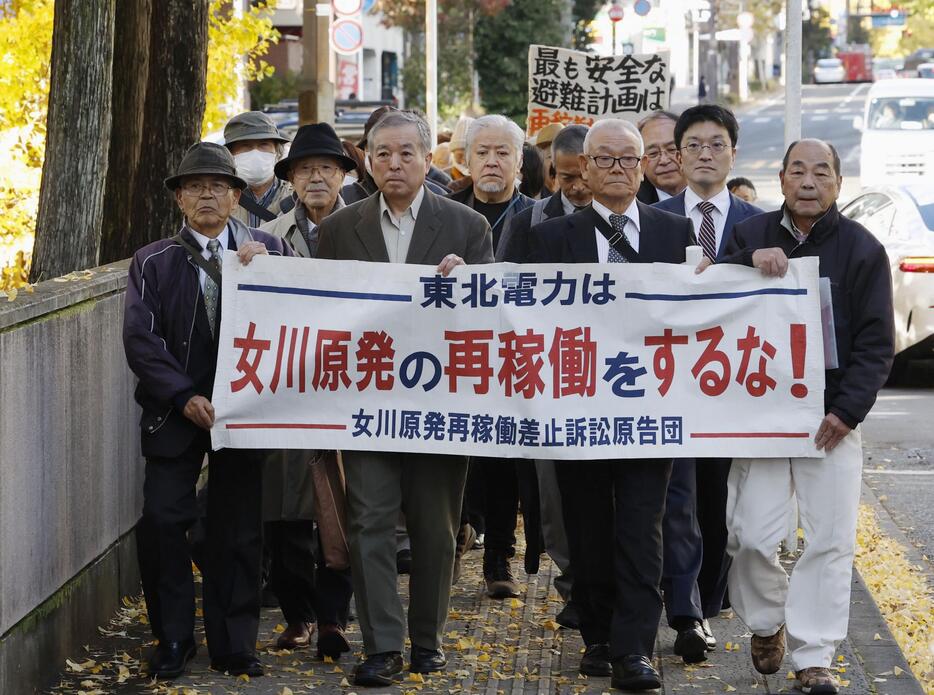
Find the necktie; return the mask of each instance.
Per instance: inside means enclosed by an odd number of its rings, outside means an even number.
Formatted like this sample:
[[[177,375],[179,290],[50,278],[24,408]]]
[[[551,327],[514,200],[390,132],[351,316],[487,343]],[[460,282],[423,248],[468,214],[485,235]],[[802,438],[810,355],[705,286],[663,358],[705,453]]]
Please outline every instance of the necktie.
[[[609,221],[614,231],[622,235],[621,242],[628,246],[629,243],[624,231],[625,226],[629,218],[625,215],[610,214]],[[620,253],[612,244],[609,249],[608,258],[608,263],[628,263],[627,258]]]
[[[697,208],[701,211],[702,216],[702,220],[700,228],[699,241],[703,249],[704,255],[711,261],[715,261],[717,253],[715,226],[711,214],[716,208],[713,204],[708,201],[703,201],[697,204]]]
[[[213,279],[208,274],[205,280],[204,295],[204,302],[212,335],[216,339],[217,331],[217,320],[220,289]],[[207,248],[211,255],[209,262],[213,264],[217,267],[218,272],[221,272],[220,243],[217,239],[212,239],[208,241]]]

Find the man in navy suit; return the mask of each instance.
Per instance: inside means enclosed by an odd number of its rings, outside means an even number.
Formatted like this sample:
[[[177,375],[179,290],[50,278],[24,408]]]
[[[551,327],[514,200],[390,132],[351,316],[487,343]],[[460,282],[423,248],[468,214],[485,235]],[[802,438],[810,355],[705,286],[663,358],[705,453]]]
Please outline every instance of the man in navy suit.
[[[725,516],[730,459],[677,459],[674,463],[668,494],[664,525],[665,553],[663,588],[669,625],[678,632],[673,651],[688,663],[701,662],[717,644],[707,618],[716,617],[724,604],[730,560],[726,552],[727,534]],[[734,163],[739,128],[735,117],[729,110],[717,105],[705,104],[686,109],[675,124],[674,139],[687,187],[680,194],[655,204],[656,208],[691,218],[705,256],[712,261],[721,258],[736,224],[763,211],[727,191],[726,182]]]
[[[651,663],[663,603],[659,588],[662,572],[662,523],[671,459],[629,459],[560,463],[556,466],[571,559],[575,574],[572,595],[580,610],[580,629],[586,648],[579,667],[584,675],[612,676],[611,686],[626,690],[648,690],[661,687],[660,676]],[[618,120],[597,121],[587,134],[580,159],[583,176],[594,196],[591,208],[541,223],[530,238],[530,262],[559,263],[683,263],[687,246],[695,243],[690,220],[652,208],[635,199],[641,181],[644,155],[643,140],[634,125]]]

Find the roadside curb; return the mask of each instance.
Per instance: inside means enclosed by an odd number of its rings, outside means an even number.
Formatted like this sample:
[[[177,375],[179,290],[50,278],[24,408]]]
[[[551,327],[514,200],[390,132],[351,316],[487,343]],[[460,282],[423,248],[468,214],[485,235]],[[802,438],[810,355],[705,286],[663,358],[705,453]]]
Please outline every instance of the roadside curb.
[[[851,597],[851,607],[848,639],[852,648],[860,660],[868,676],[874,678],[885,678],[885,682],[873,683],[880,695],[925,695],[923,688],[912,672],[902,651],[891,632],[878,606],[859,573],[854,566],[854,578]],[[911,545],[866,482],[862,484],[861,502],[868,505],[875,513],[879,526],[883,533],[898,542],[906,551],[906,556],[913,562],[922,563],[920,553]],[[881,676],[882,673],[890,673],[896,666],[905,672],[901,677]],[[878,640],[874,638],[876,634],[880,636]]]

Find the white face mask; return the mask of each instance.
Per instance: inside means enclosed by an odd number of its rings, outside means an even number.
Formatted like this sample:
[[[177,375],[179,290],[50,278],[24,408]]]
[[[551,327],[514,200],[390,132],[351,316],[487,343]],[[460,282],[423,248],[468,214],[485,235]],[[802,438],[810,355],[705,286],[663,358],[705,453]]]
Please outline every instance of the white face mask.
[[[239,154],[234,157],[237,173],[242,178],[251,186],[258,186],[272,179],[274,174],[274,167],[276,160],[276,154],[257,150],[251,150]]]

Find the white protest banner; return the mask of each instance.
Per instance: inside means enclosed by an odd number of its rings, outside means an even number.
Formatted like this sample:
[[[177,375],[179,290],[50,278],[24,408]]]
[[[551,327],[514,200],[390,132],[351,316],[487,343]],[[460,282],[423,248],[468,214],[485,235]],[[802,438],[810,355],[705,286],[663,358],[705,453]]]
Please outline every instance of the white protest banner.
[[[592,125],[595,121],[607,118],[619,118],[636,122],[650,112],[669,108],[670,67],[668,53],[604,56],[561,48],[531,44],[529,48],[529,98],[527,124],[527,133],[529,137],[551,123]]]
[[[463,266],[444,279],[429,266],[257,257],[245,268],[228,252],[223,267],[222,323],[213,403],[217,415],[211,437],[214,447],[378,450],[562,459],[703,456],[816,456],[812,439],[823,416],[823,357],[816,259],[793,260],[784,279],[771,279],[743,266],[715,266],[696,276],[692,267],[666,264],[495,265]]]

